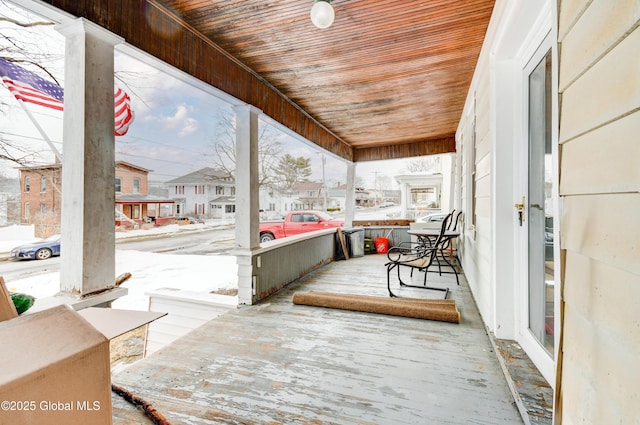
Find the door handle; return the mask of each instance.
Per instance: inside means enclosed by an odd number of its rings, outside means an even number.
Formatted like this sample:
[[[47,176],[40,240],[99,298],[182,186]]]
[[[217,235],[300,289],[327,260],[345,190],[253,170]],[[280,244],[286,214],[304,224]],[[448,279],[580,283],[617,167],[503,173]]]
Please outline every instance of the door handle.
[[[519,225],[522,226],[524,221],[525,221],[525,209],[526,199],[524,195],[522,198],[522,203],[516,203],[514,206],[516,209],[518,215]]]

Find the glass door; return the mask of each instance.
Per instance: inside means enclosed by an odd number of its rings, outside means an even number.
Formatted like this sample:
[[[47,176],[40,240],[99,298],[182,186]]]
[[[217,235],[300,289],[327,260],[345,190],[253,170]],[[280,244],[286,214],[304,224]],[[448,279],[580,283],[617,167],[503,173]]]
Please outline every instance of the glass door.
[[[554,184],[552,141],[551,74],[552,76],[551,52],[548,52],[529,74],[528,81],[528,192],[524,212],[527,217],[528,255],[528,329],[534,338],[552,358],[554,354],[554,273],[555,269],[554,258],[554,204],[553,200]]]

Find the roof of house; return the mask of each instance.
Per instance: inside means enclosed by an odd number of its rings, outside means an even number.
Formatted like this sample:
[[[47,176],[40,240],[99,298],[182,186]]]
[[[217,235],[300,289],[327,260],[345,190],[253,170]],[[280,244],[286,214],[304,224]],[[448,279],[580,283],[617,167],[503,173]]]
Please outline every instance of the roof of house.
[[[115,167],[116,169],[121,168],[129,168],[147,173],[148,173],[154,170],[144,168],[124,161],[116,161],[115,163]]]
[[[166,198],[153,195],[133,194],[116,194],[115,202],[120,204],[125,203],[176,203],[173,199]]]
[[[294,191],[301,191],[318,190],[322,188],[323,184],[320,182],[298,182],[293,185],[291,189]]]
[[[236,196],[219,196],[209,201],[210,203],[227,204],[234,204],[236,200]]]
[[[201,169],[165,182],[165,184],[172,184],[181,183],[192,184],[201,183],[199,184],[210,183],[216,181],[222,181],[225,179],[229,178],[229,174],[225,171],[221,169],[217,169],[209,167],[206,167]],[[223,181],[228,183],[230,182],[234,182],[234,179]]]

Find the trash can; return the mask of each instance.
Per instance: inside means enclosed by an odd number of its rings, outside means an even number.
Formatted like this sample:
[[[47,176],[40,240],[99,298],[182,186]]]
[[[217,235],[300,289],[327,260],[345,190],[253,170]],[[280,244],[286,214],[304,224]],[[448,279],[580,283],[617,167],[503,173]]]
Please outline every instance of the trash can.
[[[364,228],[360,227],[358,228],[353,228],[350,232],[349,238],[350,240],[350,248],[349,253],[350,257],[360,257],[364,256]]]
[[[379,238],[375,238],[375,242],[376,252],[379,254],[384,254],[388,252],[388,247],[389,241],[387,238],[377,237]]]
[[[364,227],[354,227],[352,228],[342,228],[342,232],[344,237],[345,243],[349,257],[359,257],[364,256]],[[342,260],[346,258],[343,251],[341,242],[338,233],[336,233],[336,249],[335,260]]]

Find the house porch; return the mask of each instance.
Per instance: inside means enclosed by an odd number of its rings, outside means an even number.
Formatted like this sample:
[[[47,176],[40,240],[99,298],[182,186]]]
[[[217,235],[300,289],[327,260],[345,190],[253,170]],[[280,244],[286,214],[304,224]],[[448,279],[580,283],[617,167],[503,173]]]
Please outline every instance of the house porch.
[[[523,423],[464,276],[457,287],[453,275],[429,274],[430,285],[448,286],[461,314],[461,322],[457,324],[296,305],[291,302],[296,291],[318,291],[386,296],[385,255],[367,255],[345,261],[332,262],[308,274],[257,305],[245,306],[216,318],[168,346],[113,376],[112,381],[151,403],[172,424],[413,424],[519,424]],[[151,423],[141,413],[118,396],[114,395],[114,425]],[[433,298],[442,297],[441,292],[404,289],[403,296]]]

